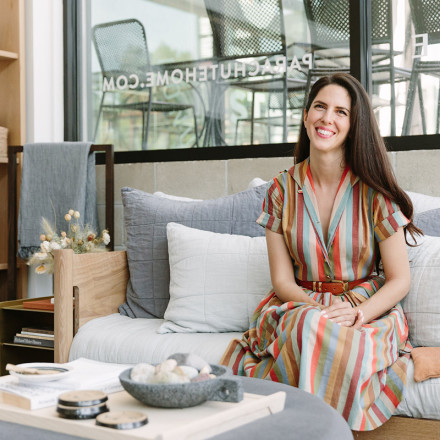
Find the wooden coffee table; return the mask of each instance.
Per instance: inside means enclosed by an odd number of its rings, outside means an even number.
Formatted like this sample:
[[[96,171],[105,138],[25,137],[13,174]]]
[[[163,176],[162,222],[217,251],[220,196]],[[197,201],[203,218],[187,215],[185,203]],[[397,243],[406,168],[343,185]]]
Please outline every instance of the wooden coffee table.
[[[234,440],[248,438],[255,440],[272,438],[344,440],[352,440],[353,436],[347,424],[340,414],[317,397],[293,387],[268,381],[241,377],[245,394],[259,407],[249,412],[247,407],[243,413],[238,414],[235,426],[229,419],[227,427],[224,421],[213,430],[211,419],[203,415],[204,405],[218,412],[219,406],[230,405],[237,411],[240,404],[228,404],[224,402],[208,402],[200,406],[183,410],[170,410],[180,413],[179,417],[171,419],[169,410],[159,410],[144,406],[133,399],[124,392],[110,395],[109,407],[111,411],[127,408],[145,411],[149,417],[150,424],[140,428],[124,431],[113,430],[109,428],[95,427],[94,420],[74,421],[62,419],[70,429],[59,430],[59,420],[53,407],[35,411],[18,410],[13,417],[6,415],[11,413],[11,407],[0,406],[0,431],[4,437],[16,440],[72,440],[100,438],[111,439],[140,438],[148,432],[150,436],[155,433],[153,422],[162,418],[160,423],[168,425],[169,429],[166,435],[179,434],[179,440],[187,438],[182,433],[182,425],[186,425],[187,432],[194,432],[195,438],[222,440]],[[197,419],[188,424],[185,414],[187,410],[194,411]],[[286,397],[284,408],[280,401],[279,392]],[[45,418],[36,416],[40,411],[48,413]],[[206,426],[201,429],[200,420],[204,418]],[[92,437],[98,430],[104,437]],[[270,400],[263,403],[263,396],[269,396]],[[159,417],[159,411],[166,413]],[[28,418],[38,420],[32,423]]]
[[[143,404],[135,399],[125,391],[109,394],[108,406],[111,412],[134,411],[147,415],[149,423],[136,429],[119,430],[96,425],[95,419],[75,420],[59,417],[55,407],[49,407],[31,411],[7,405],[0,404],[0,420],[34,428],[50,430],[62,434],[73,434],[80,437],[97,440],[130,439],[162,440],[203,439],[218,434],[283,410],[285,401],[285,392],[279,391],[267,396],[245,393],[243,401],[237,403],[209,401],[197,406],[183,409],[169,409],[150,407]]]

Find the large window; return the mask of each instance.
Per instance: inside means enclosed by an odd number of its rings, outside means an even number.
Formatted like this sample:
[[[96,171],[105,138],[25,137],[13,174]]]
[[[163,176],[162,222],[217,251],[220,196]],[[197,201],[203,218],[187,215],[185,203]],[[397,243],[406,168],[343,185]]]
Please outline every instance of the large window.
[[[383,135],[399,136],[413,134],[430,134],[439,133],[439,98],[440,58],[440,2],[429,0],[372,0],[372,79],[373,83],[372,100],[380,127]]]
[[[365,84],[370,93],[375,113],[383,136],[395,136],[439,133],[440,6],[432,7],[435,2],[422,0],[209,0],[83,0],[77,12],[79,43],[78,82],[79,138],[92,140],[98,143],[114,143],[116,151],[196,149],[207,147],[230,147],[264,144],[268,146],[296,142],[301,121],[305,99],[312,83],[320,76],[339,71],[355,71],[353,64],[359,64],[359,53],[353,49],[367,41],[369,56]],[[364,34],[350,39],[353,21],[362,22],[364,13],[369,17]],[[367,7],[355,17],[353,5],[358,3]]]

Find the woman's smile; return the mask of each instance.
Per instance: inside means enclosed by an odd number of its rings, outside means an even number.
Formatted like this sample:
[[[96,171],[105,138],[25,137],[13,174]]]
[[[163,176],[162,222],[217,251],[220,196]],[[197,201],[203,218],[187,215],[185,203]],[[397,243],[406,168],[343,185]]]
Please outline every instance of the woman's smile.
[[[329,138],[335,134],[334,132],[328,129],[321,127],[317,127],[316,130],[319,136],[323,138]]]

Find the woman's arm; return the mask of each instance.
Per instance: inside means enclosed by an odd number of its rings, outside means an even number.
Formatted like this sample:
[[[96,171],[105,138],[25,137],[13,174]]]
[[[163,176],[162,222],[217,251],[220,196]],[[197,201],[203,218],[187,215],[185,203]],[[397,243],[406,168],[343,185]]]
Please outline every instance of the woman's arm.
[[[380,253],[385,275],[385,284],[370,298],[358,307],[363,313],[365,322],[371,321],[389,310],[405,297],[409,290],[410,286],[410,273],[409,262],[404,235],[402,226],[398,231],[388,238],[379,243]]]
[[[291,258],[283,236],[266,228],[266,238],[268,253],[272,285],[278,298],[284,302],[293,301],[310,303],[318,306],[318,303],[311,298],[299,287],[295,281],[293,266]]]
[[[358,317],[358,327],[363,323],[359,321],[360,317],[364,323],[367,323],[383,314],[394,306],[408,293],[410,286],[410,272],[409,263],[404,236],[403,228],[399,228],[398,231],[388,238],[380,242],[379,245],[385,276],[385,284],[370,298],[355,308],[348,307],[348,304],[339,302],[327,308],[322,312],[325,316],[334,321],[346,326],[351,326]],[[363,313],[358,315],[358,310]]]

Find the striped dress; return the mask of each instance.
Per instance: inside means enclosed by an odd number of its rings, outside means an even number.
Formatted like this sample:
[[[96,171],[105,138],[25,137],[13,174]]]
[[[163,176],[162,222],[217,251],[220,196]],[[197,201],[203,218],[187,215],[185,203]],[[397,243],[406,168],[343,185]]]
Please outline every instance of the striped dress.
[[[232,341],[220,362],[231,367],[236,374],[276,381],[292,385],[319,396],[341,413],[353,430],[373,430],[389,419],[402,399],[406,380],[406,370],[409,357],[408,327],[400,303],[378,319],[365,324],[361,331],[339,325],[322,316],[317,306],[291,301],[283,304],[272,290],[260,303],[253,316],[249,330],[245,332],[241,340]],[[390,236],[408,221],[397,205],[366,185],[347,168],[342,177],[332,211],[326,245],[319,219],[318,209],[308,159],[274,178],[265,198],[262,215],[256,221],[261,225],[283,235],[293,261],[295,276],[298,280],[326,281],[330,279],[350,281],[368,278],[365,282],[344,293],[341,298],[357,306],[374,294],[385,283],[382,277],[372,275],[375,262],[375,244]],[[327,306],[332,304],[333,294],[316,292],[303,288],[306,293],[319,303]]]

